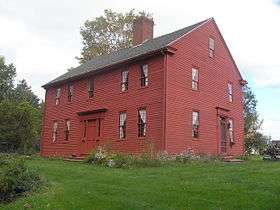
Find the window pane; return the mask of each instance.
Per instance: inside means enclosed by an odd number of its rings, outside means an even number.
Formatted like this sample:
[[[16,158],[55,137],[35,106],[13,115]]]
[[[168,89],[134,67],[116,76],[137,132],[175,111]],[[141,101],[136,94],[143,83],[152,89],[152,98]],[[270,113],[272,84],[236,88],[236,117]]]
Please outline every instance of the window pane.
[[[192,117],[193,122],[192,120],[194,126],[195,125],[199,125],[199,121],[198,117],[199,119],[198,114],[199,116],[198,112],[193,112]]]
[[[94,79],[92,78],[88,80],[88,90],[89,98],[92,98],[94,95]]]
[[[53,132],[52,137],[52,141],[55,142],[57,138],[58,128],[58,123],[55,121],[53,125]]]
[[[229,101],[232,102],[233,100],[233,90],[232,83],[228,83],[228,89]]]
[[[61,89],[59,87],[56,91],[56,98],[59,98],[60,97]]]
[[[126,71],[124,71],[123,70],[122,75],[121,90],[123,91],[127,91],[128,89],[128,73],[130,72]]]
[[[67,120],[66,123],[67,130],[70,131],[70,120]]]
[[[120,113],[119,118],[119,138],[122,139],[126,138],[126,114],[127,113],[124,112]]]
[[[146,64],[147,65],[143,65],[142,68],[144,77],[148,77],[148,65]]]
[[[68,89],[68,101],[71,101],[72,100],[73,92],[73,85],[69,84],[67,87]]]
[[[198,81],[198,70],[194,68],[192,68],[192,80],[194,81]]]
[[[142,123],[146,123],[146,110],[144,109],[140,110],[139,111],[140,118]]]
[[[228,83],[228,90],[229,94],[232,94],[232,84],[230,83]]]
[[[138,111],[138,135],[139,137],[143,137],[146,136],[146,109],[141,109],[139,110]]]
[[[215,46],[215,44],[214,39],[210,38],[209,39],[209,49],[214,50]]]
[[[141,68],[141,79],[140,77],[141,81],[141,86],[144,87],[142,86],[147,86],[148,84],[148,65],[146,64],[144,65],[142,65]]]

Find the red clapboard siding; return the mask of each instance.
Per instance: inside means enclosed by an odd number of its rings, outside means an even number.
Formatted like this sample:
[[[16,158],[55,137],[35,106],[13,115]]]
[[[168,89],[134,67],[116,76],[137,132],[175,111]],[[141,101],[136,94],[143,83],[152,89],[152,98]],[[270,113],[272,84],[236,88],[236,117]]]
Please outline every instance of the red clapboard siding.
[[[162,150],[162,130],[163,124],[162,120],[163,94],[163,58],[162,56],[148,60],[149,70],[149,86],[141,89],[140,84],[140,63],[135,63],[129,66],[129,89],[126,93],[121,92],[121,74],[122,68],[99,74],[95,76],[95,96],[91,99],[88,98],[88,80],[85,79],[73,82],[74,87],[73,102],[67,102],[67,84],[61,86],[61,104],[55,107],[55,91],[57,87],[48,89],[46,93],[45,115],[41,151],[42,156],[60,156],[79,155],[79,149],[82,139],[82,129],[79,117],[77,112],[106,108],[108,111],[104,113],[104,118],[101,123],[102,130],[99,145],[111,144],[113,150],[136,153],[142,152],[147,142],[151,142],[154,146],[155,150]],[[147,134],[146,138],[138,138],[137,119],[137,109],[145,106],[147,110]],[[126,140],[119,140],[119,112],[127,111],[127,136]],[[68,142],[64,141],[64,119],[71,119],[71,124],[70,139]],[[54,120],[57,120],[59,124],[58,140],[52,144],[52,128]]]
[[[219,154],[220,131],[216,107],[221,107],[230,110],[225,114],[234,120],[234,135],[235,143],[232,147],[228,146],[228,155],[238,155],[243,153],[243,147],[244,143],[243,134],[243,116],[242,93],[242,87],[239,83],[240,77],[239,73],[219,33],[213,20],[212,20],[193,31],[187,36],[183,37],[171,46],[177,48],[176,54],[168,56],[167,63],[167,73],[166,114],[166,139],[167,145],[166,150],[170,153],[178,153],[190,147],[199,153]],[[192,110],[198,110],[200,114],[199,139],[192,138]],[[191,88],[192,75],[192,67],[197,67],[199,71],[199,90],[194,92]],[[215,54],[214,58],[210,58],[208,54],[208,40],[209,36],[213,37],[215,41]],[[227,85],[228,81],[233,83],[233,103],[228,102]]]
[[[152,144],[155,151],[166,151],[171,154],[176,154],[192,147],[197,153],[220,154],[220,135],[219,116],[225,116],[234,120],[234,145],[229,146],[229,137],[227,131],[227,155],[240,155],[244,152],[242,88],[239,82],[241,77],[213,19],[211,19],[187,35],[175,41],[171,46],[175,49],[174,54],[165,54],[140,62],[135,62],[125,66],[95,75],[95,93],[92,99],[88,99],[88,78],[78,80],[73,82],[74,87],[73,102],[67,102],[67,84],[56,87],[47,88],[46,94],[41,151],[41,156],[60,156],[81,155],[83,129],[82,118],[76,113],[92,110],[106,109],[101,120],[101,135],[96,145],[106,145],[110,144],[113,150],[130,153],[139,153],[144,151],[147,145]],[[145,106],[147,110],[147,137],[138,139],[137,118],[137,109]],[[119,114],[122,110],[127,112],[127,136],[125,140],[119,140]],[[140,65],[144,62],[149,64],[149,86],[144,88],[140,88]],[[200,115],[199,138],[195,139],[192,136],[192,110],[199,111]],[[121,70],[129,68],[129,91],[124,93],[121,92]],[[199,68],[199,91],[193,91],[191,87],[192,67]],[[210,58],[208,54],[208,39],[210,35],[215,41],[215,58]],[[71,127],[69,141],[64,140],[65,119],[71,119]],[[58,121],[59,127],[58,138],[56,142],[52,142],[53,121]],[[227,82],[233,83],[233,103],[228,102]],[[60,105],[55,106],[55,89],[61,87],[61,98]]]

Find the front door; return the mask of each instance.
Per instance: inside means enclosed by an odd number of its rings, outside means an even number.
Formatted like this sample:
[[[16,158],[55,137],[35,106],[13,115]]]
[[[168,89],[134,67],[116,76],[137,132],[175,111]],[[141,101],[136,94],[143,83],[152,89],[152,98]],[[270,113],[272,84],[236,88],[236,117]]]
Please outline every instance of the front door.
[[[81,154],[86,154],[93,150],[96,146],[97,129],[96,122],[98,120],[93,119],[91,120],[84,120],[83,123],[84,123],[83,128],[83,135],[81,149]]]
[[[226,135],[227,127],[225,118],[222,118],[221,116],[220,121],[220,132],[221,136],[220,139],[221,137],[220,141],[221,141],[220,143],[221,153],[225,153],[227,152],[227,148]]]

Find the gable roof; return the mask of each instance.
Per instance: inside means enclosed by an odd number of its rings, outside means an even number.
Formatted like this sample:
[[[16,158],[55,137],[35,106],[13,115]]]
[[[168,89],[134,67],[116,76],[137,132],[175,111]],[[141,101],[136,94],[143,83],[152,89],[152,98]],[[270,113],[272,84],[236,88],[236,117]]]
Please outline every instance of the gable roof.
[[[158,51],[167,47],[171,43],[175,41],[184,35],[190,32],[204,23],[212,18],[205,20],[195,24],[165,35],[148,40],[139,45],[134,46],[129,48],[122,49],[102,56],[98,56],[87,62],[73,69],[42,86],[45,88],[52,85],[68,80],[74,79],[85,74],[91,73],[122,62],[141,56]]]

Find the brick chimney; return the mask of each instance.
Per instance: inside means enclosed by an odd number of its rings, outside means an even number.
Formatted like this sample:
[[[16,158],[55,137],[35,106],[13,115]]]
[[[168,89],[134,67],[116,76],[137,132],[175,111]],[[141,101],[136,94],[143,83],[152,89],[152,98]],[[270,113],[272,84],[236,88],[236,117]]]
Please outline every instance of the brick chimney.
[[[153,29],[154,23],[152,19],[142,16],[138,18],[133,22],[133,46],[138,45],[144,42],[145,41],[153,38]]]

